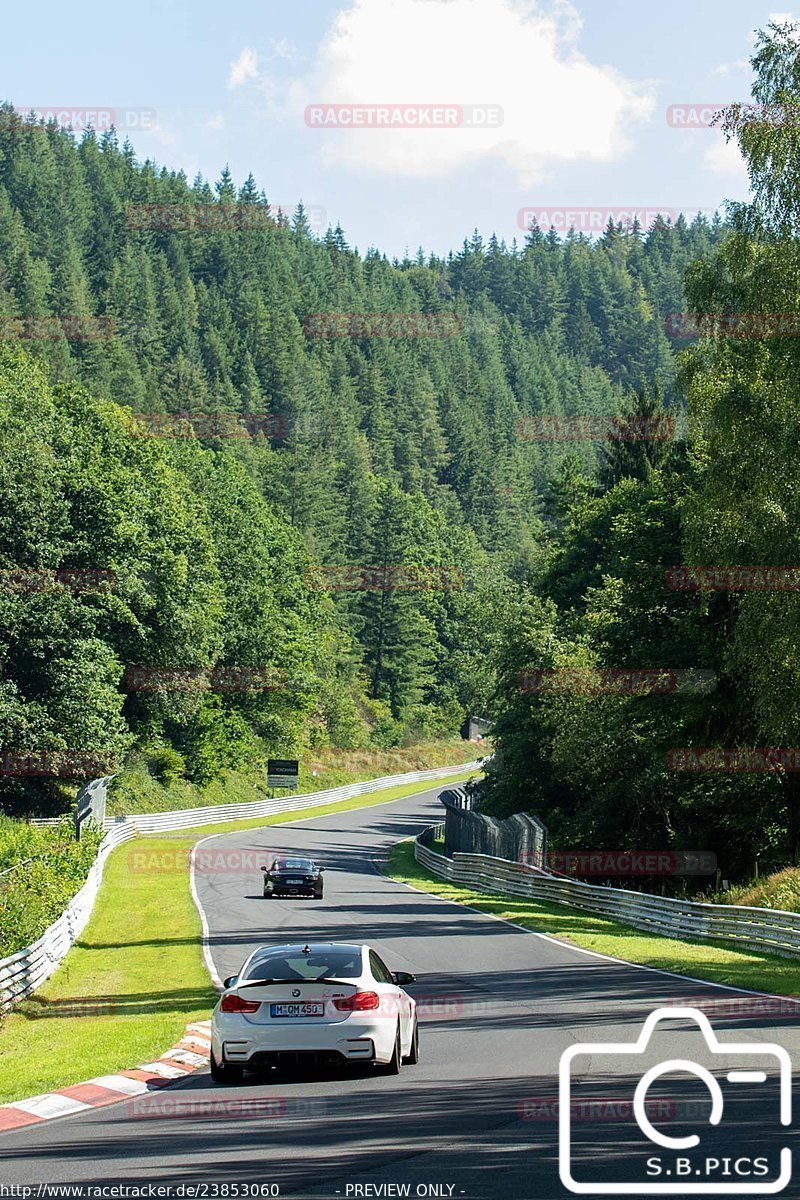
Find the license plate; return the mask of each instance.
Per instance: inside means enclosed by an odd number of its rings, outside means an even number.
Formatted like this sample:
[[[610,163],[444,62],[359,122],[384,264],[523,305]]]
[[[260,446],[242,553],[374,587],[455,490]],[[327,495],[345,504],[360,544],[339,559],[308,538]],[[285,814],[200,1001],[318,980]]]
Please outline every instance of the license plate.
[[[306,1002],[304,1003],[273,1003],[270,1007],[270,1014],[272,1018],[285,1017],[299,1017],[322,1016],[325,1008],[324,1004],[319,1002]]]
[[[304,881],[300,879],[290,879],[286,881],[290,886],[302,886]]]

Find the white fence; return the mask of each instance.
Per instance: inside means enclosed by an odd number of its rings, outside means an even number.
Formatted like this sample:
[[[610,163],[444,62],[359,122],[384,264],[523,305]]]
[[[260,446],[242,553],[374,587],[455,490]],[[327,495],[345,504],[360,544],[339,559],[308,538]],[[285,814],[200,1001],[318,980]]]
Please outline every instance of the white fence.
[[[106,858],[113,848],[135,836],[135,827],[126,823],[118,826],[104,837],[85,883],[58,919],[32,944],[20,951],[0,961],[0,1011],[5,1011],[34,990],[51,975],[84,928],[90,916],[99,887]]]
[[[425,831],[415,843],[415,855],[418,862],[438,876],[483,891],[499,892],[553,902],[601,914],[637,928],[672,938],[713,939],[741,949],[751,949],[787,957],[800,957],[800,913],[743,906],[703,903],[663,897],[612,887],[600,886],[549,874],[530,866],[490,856],[457,852],[450,858],[432,851],[424,842],[443,835],[444,826],[438,825]]]
[[[159,831],[165,832],[200,825],[221,824],[241,819],[318,807],[361,795],[401,785],[447,778],[465,771],[479,769],[480,761],[449,767],[408,773],[284,799],[254,801],[249,803],[202,807],[188,810],[138,815],[105,822],[106,832],[86,881],[59,918],[31,945],[0,961],[0,1011],[6,1011],[31,992],[49,977],[63,959],[88,922],[101,881],[105,862],[112,849],[140,834]]]
[[[372,792],[406,784],[442,778],[481,768],[483,759],[446,768],[436,768],[376,779],[360,783],[344,785],[324,792],[315,792],[298,796],[293,794],[291,798],[264,799],[248,802],[149,814],[139,814],[124,818],[106,818],[105,829],[113,828],[123,821],[131,821],[139,833],[175,830],[186,827],[213,824],[256,817],[333,803]]]

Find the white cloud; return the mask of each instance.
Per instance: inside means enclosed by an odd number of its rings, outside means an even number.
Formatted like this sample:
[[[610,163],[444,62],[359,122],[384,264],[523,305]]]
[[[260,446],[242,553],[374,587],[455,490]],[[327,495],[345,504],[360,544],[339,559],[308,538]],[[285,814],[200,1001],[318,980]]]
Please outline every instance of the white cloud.
[[[290,60],[296,56],[296,51],[294,45],[284,38],[271,41],[272,52],[269,57]]]
[[[258,79],[258,57],[254,49],[245,47],[241,52],[239,56],[231,66],[228,83],[228,87],[232,89],[242,86],[248,79]]]
[[[209,120],[205,122],[205,128],[212,131],[219,131],[224,127],[225,123],[224,116],[220,113],[215,113]]]
[[[733,140],[726,142],[721,136],[715,144],[706,150],[704,156],[705,165],[715,174],[725,177],[734,183],[749,187],[749,178],[745,161],[742,156],[737,142]]]
[[[577,47],[581,17],[567,0],[559,0],[547,11],[533,0],[354,0],[339,14],[321,45],[311,74],[290,86],[288,103],[296,114],[310,104],[495,104],[503,109],[503,124],[491,129],[309,130],[307,136],[318,139],[324,163],[401,176],[434,177],[471,165],[495,163],[509,165],[526,185],[545,179],[558,164],[580,161],[614,162],[631,147],[631,126],[649,119],[656,105],[652,87],[634,84],[610,66],[593,64]]]
[[[730,74],[746,72],[750,66],[749,60],[745,58],[741,58],[729,63],[724,63],[714,68],[713,74],[720,77],[728,77]]]

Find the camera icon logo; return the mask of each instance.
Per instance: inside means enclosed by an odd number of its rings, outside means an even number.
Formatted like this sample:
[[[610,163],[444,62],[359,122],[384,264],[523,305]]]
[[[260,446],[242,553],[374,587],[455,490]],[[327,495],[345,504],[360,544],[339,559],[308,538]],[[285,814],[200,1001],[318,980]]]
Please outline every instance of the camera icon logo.
[[[559,1072],[559,1167],[561,1182],[571,1193],[589,1195],[764,1195],[780,1193],[792,1178],[792,1152],[785,1146],[771,1153],[762,1141],[754,1150],[752,1130],[732,1138],[737,1151],[729,1157],[703,1150],[701,1134],[722,1124],[728,1102],[748,1105],[748,1111],[768,1109],[764,1091],[777,1081],[777,1096],[770,1094],[771,1102],[777,1101],[777,1115],[780,1126],[791,1125],[791,1061],[787,1051],[775,1043],[719,1041],[705,1013],[692,1007],[659,1008],[648,1016],[635,1043],[579,1043],[568,1048],[561,1057]],[[578,1129],[581,1111],[592,1101],[579,1100],[579,1083],[589,1076],[578,1076],[573,1065],[578,1056],[588,1056],[595,1071],[606,1055],[613,1061],[614,1071],[638,1078],[630,1106],[636,1125],[630,1126],[642,1146],[624,1174],[638,1171],[641,1156],[641,1178],[610,1181],[578,1178],[586,1161],[598,1163],[596,1137],[582,1157]],[[689,1075],[706,1086],[711,1112],[697,1121],[701,1132],[674,1136],[657,1127],[650,1118],[654,1105],[648,1103],[648,1090],[673,1074]],[[686,1057],[667,1058],[640,1071],[655,1031],[677,1034],[676,1021],[695,1023],[705,1044],[705,1058],[717,1069],[715,1074],[707,1066]],[[620,1160],[620,1152],[614,1149],[610,1161]],[[719,1077],[733,1087],[723,1090]]]

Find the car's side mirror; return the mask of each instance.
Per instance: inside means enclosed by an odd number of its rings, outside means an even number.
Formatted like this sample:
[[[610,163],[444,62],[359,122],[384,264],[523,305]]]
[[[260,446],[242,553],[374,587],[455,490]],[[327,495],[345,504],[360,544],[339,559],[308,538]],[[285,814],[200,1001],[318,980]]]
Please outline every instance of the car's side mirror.
[[[266,873],[268,869],[266,865],[262,865],[261,868],[262,872],[264,872]]]
[[[317,868],[319,874],[323,874],[324,872],[324,868],[320,866],[320,867]]]
[[[236,984],[238,978],[237,974],[232,976],[228,977],[223,981],[223,986],[226,990],[232,987]]]
[[[405,986],[414,983],[416,980],[416,976],[410,972],[402,971],[397,971],[392,973],[393,981],[399,986]]]

